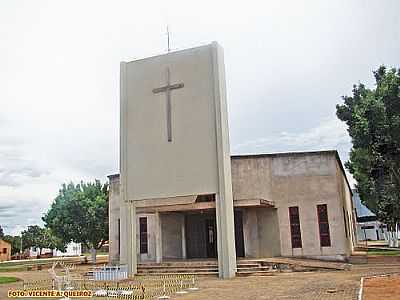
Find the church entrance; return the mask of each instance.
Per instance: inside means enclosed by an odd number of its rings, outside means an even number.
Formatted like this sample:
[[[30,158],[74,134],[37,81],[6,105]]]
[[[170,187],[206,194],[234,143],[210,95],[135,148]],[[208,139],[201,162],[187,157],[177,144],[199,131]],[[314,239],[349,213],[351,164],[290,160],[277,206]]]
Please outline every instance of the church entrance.
[[[245,255],[244,239],[243,230],[243,214],[241,210],[235,210],[234,213],[235,236],[235,240],[236,256],[239,257],[244,257]]]
[[[214,219],[206,219],[205,225],[206,227],[206,243],[207,257],[210,258],[217,258],[217,239],[216,241],[217,233],[216,220]]]
[[[187,258],[216,258],[216,240],[216,225],[215,212],[211,211],[203,211],[200,213],[196,212],[185,214],[185,228],[186,246],[186,250]]]
[[[185,226],[186,248],[186,254],[188,259],[197,258],[217,258],[217,228],[215,214],[215,210],[189,213],[185,215]],[[235,237],[236,255],[239,257],[244,257],[244,241],[243,234],[242,211],[235,211]]]

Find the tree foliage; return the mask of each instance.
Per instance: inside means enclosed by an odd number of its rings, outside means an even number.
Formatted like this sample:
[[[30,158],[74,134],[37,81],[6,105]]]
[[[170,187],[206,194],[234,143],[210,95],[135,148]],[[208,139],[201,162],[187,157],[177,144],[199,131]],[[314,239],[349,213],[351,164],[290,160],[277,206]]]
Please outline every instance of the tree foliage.
[[[390,69],[382,66],[374,72],[376,85],[373,90],[360,83],[353,86],[352,96],[343,96],[344,104],[336,106],[338,118],[348,124],[348,132],[352,139],[353,146],[350,153],[350,160],[345,164],[357,181],[357,187],[361,197],[367,205],[378,217],[382,221],[392,227],[400,221],[400,94],[400,70]]]
[[[4,236],[4,232],[2,227],[0,224],[0,238],[1,240]]]
[[[65,244],[61,239],[57,238],[49,228],[43,228],[34,224],[33,226],[28,226],[28,229],[21,233],[22,237],[23,249],[30,248],[30,247],[43,248],[57,249],[63,251],[65,250]]]
[[[72,241],[84,244],[87,248],[98,249],[108,240],[108,184],[103,185],[97,180],[92,183],[86,183],[82,182],[76,185],[74,183],[64,184],[63,185],[49,210],[43,218],[47,228],[51,230],[57,238],[66,244]]]

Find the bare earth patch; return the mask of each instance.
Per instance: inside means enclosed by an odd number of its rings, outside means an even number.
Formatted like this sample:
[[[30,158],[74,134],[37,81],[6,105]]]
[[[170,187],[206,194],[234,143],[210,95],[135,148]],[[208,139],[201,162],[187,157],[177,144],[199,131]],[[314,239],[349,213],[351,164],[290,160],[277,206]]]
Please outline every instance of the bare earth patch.
[[[368,278],[364,280],[363,296],[363,300],[386,299],[396,300],[400,300],[400,275],[394,275],[392,276],[378,277],[372,278]]]

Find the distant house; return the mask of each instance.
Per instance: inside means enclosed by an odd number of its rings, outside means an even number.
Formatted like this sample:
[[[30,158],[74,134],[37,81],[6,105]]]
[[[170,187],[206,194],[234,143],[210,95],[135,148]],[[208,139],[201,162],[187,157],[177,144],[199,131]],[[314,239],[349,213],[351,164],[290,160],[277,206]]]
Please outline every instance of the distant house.
[[[353,201],[357,216],[357,240],[360,241],[371,240],[369,241],[384,240],[385,238],[385,234],[387,231],[386,225],[377,220],[377,216],[372,212],[368,208],[368,207],[363,204],[360,198],[359,193],[355,190],[353,190]]]
[[[5,261],[11,260],[11,243],[8,242],[0,239],[0,262]]]

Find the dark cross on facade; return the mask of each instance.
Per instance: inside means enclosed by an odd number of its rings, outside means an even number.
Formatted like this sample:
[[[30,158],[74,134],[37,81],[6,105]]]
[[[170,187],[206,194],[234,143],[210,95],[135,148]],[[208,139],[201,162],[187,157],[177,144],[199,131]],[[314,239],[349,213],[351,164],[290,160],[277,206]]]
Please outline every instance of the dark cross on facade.
[[[166,94],[166,102],[167,100],[166,106],[167,126],[167,134],[168,142],[172,142],[172,136],[171,115],[171,91],[175,89],[183,88],[184,84],[183,83],[171,84],[170,81],[170,72],[169,68],[167,68],[166,73],[166,85],[159,88],[156,88],[152,90],[154,94],[165,92]]]

